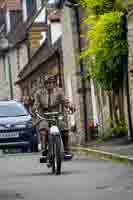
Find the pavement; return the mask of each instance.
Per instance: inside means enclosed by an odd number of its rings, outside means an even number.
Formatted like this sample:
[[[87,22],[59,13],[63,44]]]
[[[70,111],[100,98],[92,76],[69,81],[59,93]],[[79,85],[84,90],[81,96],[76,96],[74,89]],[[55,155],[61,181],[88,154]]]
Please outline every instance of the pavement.
[[[132,164],[133,166],[133,142],[129,141],[125,138],[119,138],[104,142],[93,141],[89,143],[85,146],[81,146],[77,145],[72,147],[72,150],[76,152],[80,155],[81,154],[91,155],[96,156],[103,159],[108,159],[120,162],[125,162],[123,163]]]
[[[114,163],[109,161],[101,160],[90,157],[86,158],[87,157],[75,157],[72,161],[63,163],[62,171],[62,175],[58,176],[51,174],[50,169],[47,169],[45,165],[39,163],[39,156],[32,154],[15,154],[13,155],[6,155],[0,158],[0,200],[60,200],[90,200],[117,200],[132,200],[133,196],[133,169],[132,167],[121,164]]]

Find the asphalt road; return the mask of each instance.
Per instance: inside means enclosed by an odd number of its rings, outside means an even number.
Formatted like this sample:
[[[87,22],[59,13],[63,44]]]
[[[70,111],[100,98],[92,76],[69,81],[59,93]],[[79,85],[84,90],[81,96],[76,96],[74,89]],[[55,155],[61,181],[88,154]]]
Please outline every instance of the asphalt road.
[[[50,169],[47,169],[45,165],[39,164],[39,159],[38,155],[11,155],[0,158],[0,200],[18,200],[22,199],[27,200],[133,200],[133,168],[120,164],[116,164],[109,161],[105,161],[97,160],[92,158],[86,159],[75,159],[71,162],[66,162],[63,164],[62,175],[58,176],[51,174]]]

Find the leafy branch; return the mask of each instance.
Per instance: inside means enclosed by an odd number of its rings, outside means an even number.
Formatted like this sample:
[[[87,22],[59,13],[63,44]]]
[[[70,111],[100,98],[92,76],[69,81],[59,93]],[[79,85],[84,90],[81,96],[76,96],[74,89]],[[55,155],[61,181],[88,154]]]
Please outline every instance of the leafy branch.
[[[123,20],[123,16],[127,9],[127,5],[123,1],[117,0],[81,0],[81,5],[85,8],[86,12],[86,18],[83,22],[89,27],[85,35],[87,41],[86,46],[81,55],[81,58],[86,58],[87,60],[86,64],[88,67],[88,71],[89,75],[100,83],[101,87],[108,90],[113,89],[120,87],[122,79],[123,70],[122,66],[123,56],[126,56],[128,52],[128,45],[126,40],[124,37]]]

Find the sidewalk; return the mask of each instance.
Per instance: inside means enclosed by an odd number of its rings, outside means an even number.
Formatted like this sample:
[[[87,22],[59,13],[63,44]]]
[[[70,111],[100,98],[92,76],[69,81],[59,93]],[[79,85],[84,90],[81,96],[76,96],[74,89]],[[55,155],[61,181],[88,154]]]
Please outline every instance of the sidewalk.
[[[90,142],[86,147],[82,146],[78,146],[72,147],[72,150],[75,151],[80,154],[93,155],[103,159],[108,159],[126,163],[129,163],[133,165],[133,141],[132,143],[130,142],[125,138],[121,139],[116,139],[110,140],[112,141],[98,143],[97,141]]]

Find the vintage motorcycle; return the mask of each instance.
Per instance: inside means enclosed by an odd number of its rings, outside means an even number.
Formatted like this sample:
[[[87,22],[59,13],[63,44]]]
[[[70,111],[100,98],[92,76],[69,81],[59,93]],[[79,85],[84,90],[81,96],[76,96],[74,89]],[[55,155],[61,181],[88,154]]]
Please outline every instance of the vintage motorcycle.
[[[40,158],[40,163],[46,163],[50,162],[51,163],[52,173],[61,174],[61,167],[63,159],[65,161],[71,160],[73,158],[73,154],[70,152],[68,148],[66,148],[65,141],[66,143],[64,135],[67,130],[62,126],[64,119],[64,114],[60,112],[50,112],[44,113],[44,114],[43,118],[37,111],[36,113],[37,117],[39,117],[41,121],[45,119],[49,124],[48,143],[47,155],[43,152],[41,157]]]

